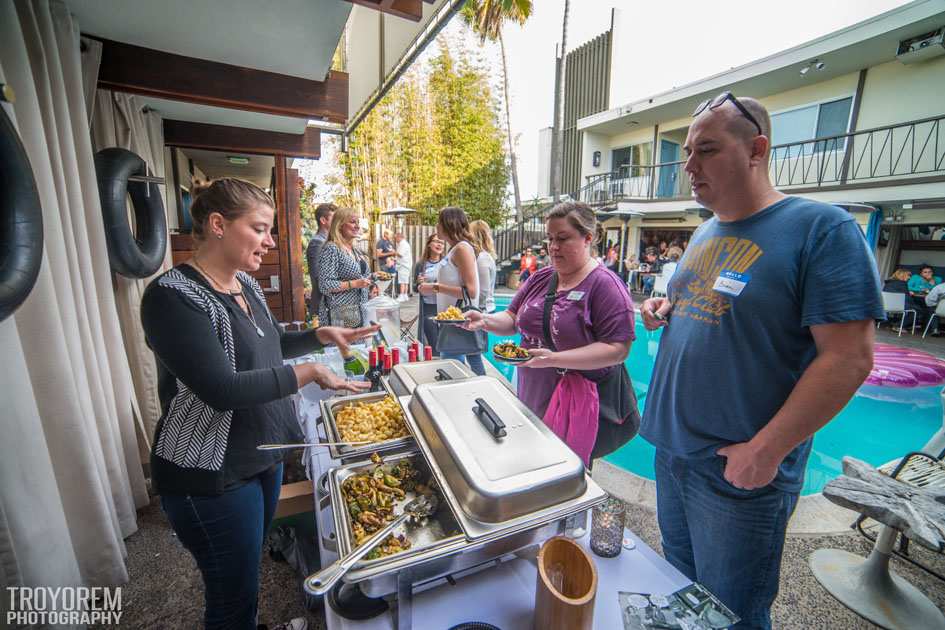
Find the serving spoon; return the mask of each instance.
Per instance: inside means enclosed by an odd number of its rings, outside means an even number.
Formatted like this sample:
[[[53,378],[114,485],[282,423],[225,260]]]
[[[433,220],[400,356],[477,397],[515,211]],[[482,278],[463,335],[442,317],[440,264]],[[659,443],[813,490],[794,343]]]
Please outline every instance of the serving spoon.
[[[303,584],[306,592],[312,595],[321,595],[328,591],[341,578],[363,557],[376,547],[394,530],[404,522],[409,521],[415,525],[422,524],[424,520],[436,511],[438,504],[437,496],[431,494],[419,496],[406,504],[401,515],[365,540],[363,544],[325,568],[305,579]]]
[[[256,447],[257,450],[276,450],[302,448],[322,446],[354,446],[375,443],[371,441],[351,441],[349,442],[328,442],[306,443],[284,444],[261,444]]]

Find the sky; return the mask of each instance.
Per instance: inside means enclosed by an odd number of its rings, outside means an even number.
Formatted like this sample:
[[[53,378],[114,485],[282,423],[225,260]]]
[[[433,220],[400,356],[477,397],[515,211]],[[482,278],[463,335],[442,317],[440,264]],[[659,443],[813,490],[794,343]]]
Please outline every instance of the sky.
[[[661,0],[655,1],[571,0],[568,30],[568,49],[575,48],[610,28],[612,8],[618,9],[618,18],[633,33],[635,50],[653,51],[652,55],[643,55],[623,91],[628,97],[621,102],[610,102],[610,108],[706,77],[805,42],[905,4],[904,0],[792,0],[788,2],[768,2],[756,0],[727,0],[712,3],[695,0]],[[504,30],[509,69],[512,132],[516,136],[519,179],[523,201],[535,197],[538,185],[538,130],[553,125],[555,49],[561,38],[564,0],[534,0],[534,13],[524,27],[510,25]],[[321,163],[300,169],[304,178],[318,182],[334,160],[334,148],[324,135]],[[500,62],[497,45],[487,44],[486,56],[498,77]],[[461,37],[464,27],[456,17],[445,30],[448,37]],[[330,198],[330,192],[321,185],[319,192]]]

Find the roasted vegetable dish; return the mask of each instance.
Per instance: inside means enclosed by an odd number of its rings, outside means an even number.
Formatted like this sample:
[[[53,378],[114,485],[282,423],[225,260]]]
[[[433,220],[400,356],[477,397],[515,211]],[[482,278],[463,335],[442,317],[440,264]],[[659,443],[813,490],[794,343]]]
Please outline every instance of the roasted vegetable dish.
[[[407,493],[430,494],[435,492],[429,481],[420,484],[421,474],[408,459],[402,459],[393,464],[385,464],[376,452],[370,459],[375,465],[370,471],[353,475],[344,480],[341,487],[348,512],[351,518],[351,530],[356,548],[361,545],[363,541],[399,515],[395,513],[395,503],[407,499]],[[380,545],[365,556],[368,561],[401,552],[410,548],[410,541],[403,535],[390,535]]]
[[[445,321],[454,321],[463,320],[464,318],[462,311],[454,305],[455,306],[450,306],[445,310],[438,313],[435,317],[436,320]]]
[[[493,348],[493,352],[498,356],[503,358],[516,360],[523,359],[528,359],[530,356],[527,350],[510,341],[506,341],[496,344]]]
[[[404,437],[408,435],[408,431],[404,423],[403,413],[397,402],[392,397],[388,396],[382,400],[373,403],[357,402],[344,406],[335,413],[335,423],[342,441],[368,441],[377,442]]]
[[[374,275],[375,280],[382,281],[387,281],[392,279],[392,275],[390,273],[382,271],[376,271]]]

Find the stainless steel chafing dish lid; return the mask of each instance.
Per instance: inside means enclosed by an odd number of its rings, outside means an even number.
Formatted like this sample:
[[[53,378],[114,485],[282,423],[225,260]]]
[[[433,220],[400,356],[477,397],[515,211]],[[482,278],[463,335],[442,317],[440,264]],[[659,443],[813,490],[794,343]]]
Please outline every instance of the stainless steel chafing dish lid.
[[[394,366],[388,381],[389,388],[395,397],[408,396],[412,394],[417,386],[421,384],[463,379],[476,376],[466,365],[455,360],[437,360],[408,363],[402,363]]]
[[[475,377],[463,380],[418,385],[409,404],[409,410],[460,509],[475,520],[490,523],[506,521],[573,499],[585,491],[586,483],[583,462],[498,380],[492,377]]]

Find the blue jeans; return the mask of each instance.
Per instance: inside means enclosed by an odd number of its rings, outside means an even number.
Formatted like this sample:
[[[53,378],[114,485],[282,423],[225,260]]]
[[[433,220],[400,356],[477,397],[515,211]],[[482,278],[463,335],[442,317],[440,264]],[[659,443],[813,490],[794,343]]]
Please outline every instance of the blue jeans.
[[[240,486],[217,496],[166,495],[161,497],[161,505],[181,543],[194,557],[203,577],[205,588],[205,626],[207,630],[256,630],[257,602],[259,586],[259,569],[264,540],[277,506],[283,471],[281,463]]]
[[[441,359],[453,359],[468,364],[471,370],[477,375],[484,376],[486,372],[481,353],[464,355],[462,354],[458,354],[442,353],[440,356]]]
[[[645,276],[642,281],[642,290],[644,295],[649,295],[652,293],[655,283],[655,276]]]
[[[655,458],[658,518],[664,554],[668,561],[691,580],[701,583],[742,619],[734,628],[770,628],[770,608],[778,592],[780,567],[787,523],[797,503],[798,494],[778,490],[772,485],[753,490],[741,490],[728,483],[723,477],[725,458],[717,456],[703,459],[679,458],[658,449]]]

